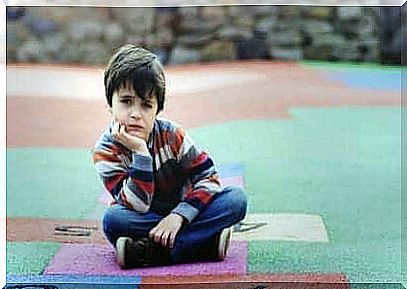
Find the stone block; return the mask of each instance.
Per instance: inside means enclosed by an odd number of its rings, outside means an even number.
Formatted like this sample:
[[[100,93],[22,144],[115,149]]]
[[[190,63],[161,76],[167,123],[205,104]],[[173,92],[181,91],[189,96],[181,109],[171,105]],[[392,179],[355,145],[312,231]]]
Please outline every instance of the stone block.
[[[28,29],[22,22],[18,21],[7,21],[6,25],[7,41],[7,46],[11,46],[15,47],[20,45],[23,42],[29,38],[30,31]]]
[[[202,47],[202,46],[207,44],[208,43],[214,38],[214,34],[210,33],[206,33],[204,34],[189,34],[178,37],[177,42],[180,45],[184,47]]]
[[[82,59],[82,55],[78,48],[78,44],[77,43],[72,41],[68,41],[64,46],[64,50],[63,48],[55,57],[56,62],[68,63],[81,63]]]
[[[262,32],[270,32],[274,30],[277,25],[277,23],[280,21],[274,16],[270,16],[268,17],[264,17],[255,22],[254,30]]]
[[[346,46],[348,41],[344,36],[337,34],[319,34],[312,38],[312,46],[315,47],[337,47]]]
[[[279,17],[273,27],[271,32],[283,32],[293,30],[298,30],[301,28],[301,24],[299,20],[292,19],[290,20],[281,20]]]
[[[319,34],[312,37],[312,41],[310,46],[305,47],[303,51],[306,59],[320,60],[335,61],[340,59],[340,52],[345,50],[350,49],[349,41],[341,35],[333,34]]]
[[[170,64],[178,64],[193,63],[200,62],[201,60],[201,54],[199,50],[186,48],[185,47],[177,46],[172,50],[170,58]]]
[[[300,46],[302,43],[303,39],[299,31],[293,30],[289,31],[281,32],[272,32],[268,34],[268,41],[271,45],[276,46]]]
[[[35,17],[37,17],[45,20],[51,20],[60,24],[64,24],[65,25],[72,21],[77,21],[82,19],[93,20],[97,20],[106,21],[108,18],[108,9],[101,7],[80,7],[70,6],[72,7],[64,6],[43,6],[39,7],[31,7],[27,8],[27,12]]]
[[[263,17],[274,16],[278,14],[279,7],[278,6],[260,5],[256,5],[254,6],[246,6],[244,13],[251,16],[258,17]]]
[[[226,26],[228,27],[224,27],[219,30],[218,35],[219,39],[224,40],[236,40],[249,39],[253,36],[251,30],[244,30],[236,26]]]
[[[103,43],[99,42],[86,42],[84,43],[80,43],[78,49],[80,53],[81,58],[81,62],[84,63],[94,65],[99,65],[107,63],[108,60],[110,56],[108,50]]]
[[[227,14],[227,8],[223,6],[205,6],[201,8],[201,12],[200,13],[202,18],[204,19],[221,18],[225,18]]]
[[[233,24],[237,26],[242,29],[253,29],[254,25],[254,21],[253,17],[244,15],[241,15],[241,16],[233,20]]]
[[[31,34],[33,34],[38,37],[42,37],[48,34],[51,34],[55,32],[58,28],[58,27],[57,23],[52,20],[53,19],[42,18],[36,15],[27,12],[22,19],[22,23],[24,23],[30,31]]]
[[[158,29],[163,29],[163,28],[167,29],[173,27],[175,19],[176,19],[176,14],[173,12],[170,12],[166,13],[158,13],[156,19],[155,24],[155,28]]]
[[[378,37],[379,33],[379,29],[378,28],[379,26],[374,17],[364,16],[366,17],[362,17],[358,24],[355,28],[356,32],[360,38],[366,39]]]
[[[308,17],[313,19],[316,20],[329,20],[333,19],[334,13],[334,9],[333,7],[313,6],[306,6],[301,8],[301,15],[308,18]]]
[[[8,64],[17,62],[17,54],[16,56],[17,50],[15,46],[11,47],[12,46],[7,46],[6,49],[6,60]]]
[[[124,36],[124,30],[121,25],[117,22],[109,22],[111,23],[107,23],[104,28],[104,38],[107,43],[112,42],[120,42],[123,40]]]
[[[232,5],[233,6],[229,6],[227,10],[229,16],[236,17],[241,17],[239,16],[245,13],[246,6]]]
[[[360,55],[361,60],[371,62],[376,62],[380,60],[380,40],[375,40],[369,39],[371,40],[364,40],[360,41],[356,44]]]
[[[205,61],[218,61],[235,60],[236,58],[236,50],[233,42],[229,41],[214,41],[209,44],[202,49],[202,60]]]
[[[340,19],[355,19],[359,18],[363,16],[363,11],[362,7],[354,6],[348,6],[346,7],[337,7],[336,12],[337,17]]]
[[[16,55],[17,61],[22,62],[47,62],[47,56],[44,51],[42,42],[38,39],[32,37],[23,42],[21,46],[17,48]]]
[[[112,8],[112,12],[116,18],[121,24],[125,31],[135,34],[139,34],[144,35],[152,32],[154,28],[155,22],[155,12],[156,14],[155,8],[137,7],[130,7],[132,8],[124,7],[118,8]]]
[[[334,47],[332,53],[333,57],[341,61],[361,61],[361,54],[355,42],[348,41],[347,43],[340,46]]]
[[[66,43],[68,42],[68,38],[66,34],[62,32],[60,32],[46,37],[43,44],[44,46],[44,50],[50,55],[55,56],[61,51],[66,48],[65,47]]]
[[[146,45],[149,47],[167,47],[172,45],[174,35],[173,34],[172,30],[164,28],[161,28],[161,29],[157,31],[153,34],[147,35],[146,40]]]
[[[284,47],[272,46],[270,49],[270,54],[273,59],[290,60],[299,60],[303,59],[303,53],[302,48],[296,47]]]
[[[24,7],[16,7],[8,6],[6,10],[6,17],[7,21],[16,21],[22,18],[26,12],[26,8]]]
[[[103,23],[90,20],[81,20],[70,23],[67,29],[68,34],[71,39],[77,42],[81,42],[89,40],[97,40],[101,39],[104,33],[104,25]]]
[[[215,33],[217,29],[221,26],[221,22],[215,19],[206,21],[203,21],[199,19],[184,19],[181,23],[179,29],[180,27],[180,33],[183,34],[189,34],[187,33],[196,34],[200,34]]]
[[[196,19],[200,17],[200,13],[201,7],[193,6],[186,6],[184,7],[180,7],[178,8],[178,12],[180,15],[182,19]]]
[[[334,29],[333,25],[329,22],[327,21],[307,20],[303,22],[302,31],[308,35],[313,35],[327,33],[333,33]]]
[[[304,59],[311,60],[316,60],[331,61],[335,61],[339,60],[332,55],[333,48],[331,47],[325,47],[316,49],[316,48],[309,46],[304,48],[303,49],[303,53]]]
[[[253,39],[237,41],[236,43],[237,57],[239,59],[268,59],[270,55],[269,54],[269,48],[267,43],[264,39],[252,38]]]
[[[278,11],[278,15],[280,19],[284,19],[297,18],[300,16],[301,11],[301,7],[299,6],[280,6]]]
[[[354,19],[346,19],[338,20],[334,22],[334,29],[337,34],[342,34],[345,38],[349,39],[353,39],[357,38],[358,35],[356,31],[356,28],[359,24],[359,19],[358,19],[352,18]]]

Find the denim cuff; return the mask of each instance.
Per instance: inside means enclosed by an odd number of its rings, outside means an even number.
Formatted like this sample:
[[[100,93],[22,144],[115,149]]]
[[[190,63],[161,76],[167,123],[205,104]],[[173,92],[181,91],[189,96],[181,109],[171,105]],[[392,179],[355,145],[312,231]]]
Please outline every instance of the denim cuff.
[[[180,202],[171,212],[171,213],[175,213],[180,215],[186,219],[190,224],[194,218],[199,214],[199,210],[188,203],[186,202]]]

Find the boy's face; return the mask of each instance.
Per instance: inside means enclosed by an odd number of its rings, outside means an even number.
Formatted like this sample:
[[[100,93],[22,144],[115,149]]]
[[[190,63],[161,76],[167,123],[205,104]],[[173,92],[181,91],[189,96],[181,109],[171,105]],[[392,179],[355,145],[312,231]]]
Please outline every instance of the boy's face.
[[[150,132],[152,131],[157,111],[157,99],[155,95],[151,95],[151,97],[144,100],[138,97],[138,96],[131,85],[122,85],[113,93],[112,100],[112,107],[108,109],[111,113],[113,120],[125,125],[126,131],[130,135],[138,137],[146,141],[148,140]]]

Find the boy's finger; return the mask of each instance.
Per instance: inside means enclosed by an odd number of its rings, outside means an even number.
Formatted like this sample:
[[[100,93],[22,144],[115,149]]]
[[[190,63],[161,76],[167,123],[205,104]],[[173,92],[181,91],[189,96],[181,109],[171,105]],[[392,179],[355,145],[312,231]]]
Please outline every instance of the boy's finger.
[[[157,227],[154,227],[154,228],[150,230],[149,235],[150,238],[153,239],[154,239],[155,234],[157,229]]]
[[[154,234],[154,240],[156,243],[160,243],[162,234],[162,232],[163,231],[159,230]]]
[[[115,122],[113,129],[113,131],[112,132],[116,139],[117,138],[119,137],[119,134],[120,124],[117,122]]]
[[[114,122],[112,128],[112,133],[113,135],[116,133],[117,125],[116,127],[116,122]]]
[[[169,236],[169,232],[164,232],[162,236],[161,237],[161,242],[162,246],[167,247],[169,245],[168,242]]]
[[[171,233],[169,237],[169,246],[170,248],[174,248],[175,239],[176,235],[175,233]]]
[[[124,125],[120,124],[119,125],[119,133],[122,134],[123,134],[124,129]]]

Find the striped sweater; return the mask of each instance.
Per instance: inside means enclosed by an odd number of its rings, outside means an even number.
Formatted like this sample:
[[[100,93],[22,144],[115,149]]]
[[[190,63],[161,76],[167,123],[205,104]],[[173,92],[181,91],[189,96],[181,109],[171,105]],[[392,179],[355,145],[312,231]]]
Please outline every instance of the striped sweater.
[[[112,124],[100,137],[93,150],[93,159],[96,170],[105,187],[113,197],[116,203],[122,204],[138,212],[146,212],[150,210],[164,216],[171,212],[179,214],[191,222],[210,201],[214,195],[223,189],[214,162],[208,154],[197,147],[189,136],[175,123],[162,118],[157,118],[147,144],[151,156],[141,155],[133,152],[114,140],[111,134]]]

